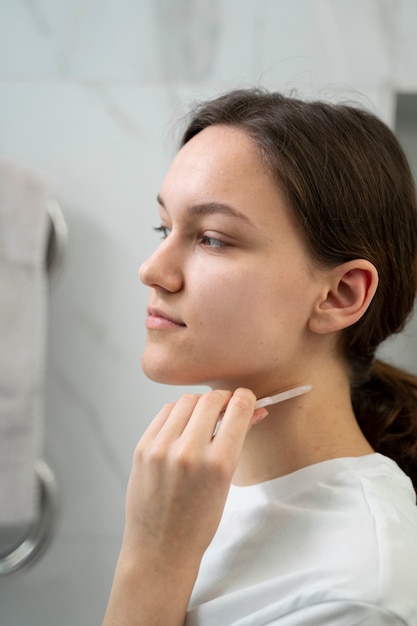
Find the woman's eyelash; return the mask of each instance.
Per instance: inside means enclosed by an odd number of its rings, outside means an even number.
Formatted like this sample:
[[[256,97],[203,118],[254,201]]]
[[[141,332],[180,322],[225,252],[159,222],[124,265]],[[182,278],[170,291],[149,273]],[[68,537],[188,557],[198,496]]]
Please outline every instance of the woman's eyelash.
[[[160,233],[162,235],[162,239],[166,239],[170,232],[170,229],[167,227],[160,225],[162,226],[154,227],[153,226],[153,230]]]
[[[203,234],[200,238],[200,243],[206,247],[215,249],[215,248],[219,249],[227,246],[228,244],[223,241],[209,235],[205,235]],[[152,229],[161,234],[163,240],[167,238],[171,231],[171,228],[162,225],[155,227]]]

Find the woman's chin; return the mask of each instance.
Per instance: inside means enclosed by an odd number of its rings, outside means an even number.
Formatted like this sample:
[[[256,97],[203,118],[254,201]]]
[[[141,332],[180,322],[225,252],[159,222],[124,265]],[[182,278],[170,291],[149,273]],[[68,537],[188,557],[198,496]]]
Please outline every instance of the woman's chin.
[[[144,374],[151,380],[155,382],[168,385],[189,386],[199,385],[220,388],[237,388],[241,381],[246,381],[245,377],[235,375],[239,370],[238,362],[226,365],[219,371],[218,362],[221,358],[209,362],[205,359],[197,359],[190,355],[179,355],[163,349],[159,346],[148,344],[143,352],[141,363]]]
[[[156,362],[153,359],[150,363],[147,358],[142,358],[142,369],[147,378],[155,382],[168,385],[179,385],[177,386],[199,384],[200,380],[196,382],[189,372],[184,371],[179,368],[173,368],[172,364],[167,366],[166,362]]]

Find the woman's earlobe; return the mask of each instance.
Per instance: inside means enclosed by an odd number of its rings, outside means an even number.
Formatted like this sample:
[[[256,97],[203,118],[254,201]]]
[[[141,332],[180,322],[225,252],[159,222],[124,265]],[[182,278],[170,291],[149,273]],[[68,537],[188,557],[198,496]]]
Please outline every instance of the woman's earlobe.
[[[357,259],[337,266],[329,272],[329,279],[326,290],[315,306],[309,321],[309,327],[311,331],[320,334],[325,334],[337,331],[352,325],[362,317],[368,308],[375,294],[378,283],[378,273],[374,265],[365,259]]]

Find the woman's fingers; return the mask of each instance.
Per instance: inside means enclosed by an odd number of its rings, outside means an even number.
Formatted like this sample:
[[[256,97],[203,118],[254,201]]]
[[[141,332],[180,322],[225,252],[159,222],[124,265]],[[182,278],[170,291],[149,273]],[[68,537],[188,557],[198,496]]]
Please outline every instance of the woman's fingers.
[[[202,394],[194,394],[186,393],[175,403],[167,403],[157,415],[143,435],[142,441],[145,445],[158,438],[158,443],[167,445],[180,437],[186,437],[194,440],[196,445],[203,445],[210,442],[221,427],[224,438],[231,436],[234,441],[240,446],[249,427],[262,419],[268,413],[263,410],[255,410],[255,395],[248,389],[240,388],[233,392],[226,390],[216,390]]]
[[[220,390],[206,393],[202,395],[186,393],[175,403],[165,405],[148,428],[142,440],[147,444],[152,440],[162,446],[166,446],[183,436],[194,440],[196,445],[208,443],[211,439],[219,417],[225,409],[232,394],[230,391]]]
[[[256,396],[248,389],[241,388],[233,392],[226,390],[217,390],[202,394],[185,394],[175,403],[165,405],[157,415],[142,437],[136,449],[136,455],[140,463],[149,461],[156,471],[173,475],[177,469],[186,468],[190,475],[202,472],[209,481],[210,472],[218,471],[226,482],[231,479],[239,460],[246,435],[251,426],[268,414],[265,409],[255,410]]]
[[[162,425],[157,435],[160,442],[165,442],[167,443],[176,439],[181,436],[189,421],[200,399],[200,394],[195,394],[187,393],[182,395],[178,401],[172,406],[169,416]]]
[[[229,401],[232,396],[232,392],[227,390],[215,390],[207,393],[201,396],[192,413],[184,430],[184,436],[194,441],[196,445],[205,445],[211,442],[217,423],[227,407]]]
[[[239,388],[233,394],[223,415],[222,420],[212,444],[217,448],[227,448],[232,456],[234,464],[237,464],[243,446],[244,440],[254,418],[256,397],[250,389]]]

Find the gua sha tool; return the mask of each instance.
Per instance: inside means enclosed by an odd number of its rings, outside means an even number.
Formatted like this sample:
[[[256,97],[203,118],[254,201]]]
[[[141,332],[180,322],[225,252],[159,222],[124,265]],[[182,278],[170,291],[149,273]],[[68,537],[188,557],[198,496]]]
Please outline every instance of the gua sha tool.
[[[308,392],[312,389],[313,385],[310,384],[301,386],[279,393],[275,395],[262,398],[257,400],[255,404],[255,409],[260,408],[279,403],[288,399],[296,397],[304,394]]]
[[[275,395],[266,397],[259,399],[255,402],[255,409],[261,408],[285,401],[285,400],[299,396],[304,394],[310,391],[313,387],[313,385],[309,384],[301,386],[279,393]],[[219,418],[216,425],[212,438],[214,438],[220,426],[224,413],[222,413]]]

